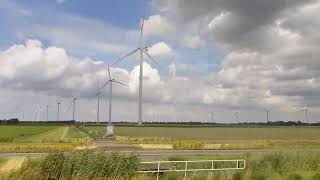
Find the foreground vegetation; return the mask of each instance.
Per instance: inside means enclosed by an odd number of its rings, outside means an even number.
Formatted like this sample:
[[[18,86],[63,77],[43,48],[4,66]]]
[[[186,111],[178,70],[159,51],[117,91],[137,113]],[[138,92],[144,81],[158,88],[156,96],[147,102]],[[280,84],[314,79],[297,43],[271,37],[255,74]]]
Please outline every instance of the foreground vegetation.
[[[83,151],[70,154],[52,154],[44,158],[26,159],[22,164],[21,168],[15,171],[2,174],[0,178],[9,180],[14,179],[22,179],[26,180],[37,179],[126,179],[132,179],[151,180],[155,179],[155,174],[144,175],[135,172],[143,167],[139,164],[139,160],[135,155],[107,154],[102,152],[88,151]],[[194,173],[188,172],[187,177],[191,180],[204,180],[208,179],[223,180],[227,179],[234,180],[268,180],[320,180],[320,152],[316,151],[279,151],[270,153],[247,153],[235,155],[216,155],[194,156],[187,156],[171,157],[161,160],[189,160],[212,159],[246,159],[246,168],[243,170],[237,170],[208,172]],[[181,172],[177,173],[166,173],[160,175],[160,179],[167,180],[176,180],[183,179],[184,173]],[[166,168],[183,169],[184,164],[174,163]],[[189,164],[190,168],[210,167],[210,164]],[[215,167],[219,167],[223,165],[216,164]]]
[[[69,154],[51,154],[44,158],[30,159],[25,160],[19,170],[14,172],[9,173],[2,178],[19,180],[20,179],[26,180],[41,179],[109,179],[128,179],[134,176],[136,171],[138,170],[139,161],[137,157],[132,155],[128,156],[123,155],[119,154],[108,154],[100,152],[85,151]]]

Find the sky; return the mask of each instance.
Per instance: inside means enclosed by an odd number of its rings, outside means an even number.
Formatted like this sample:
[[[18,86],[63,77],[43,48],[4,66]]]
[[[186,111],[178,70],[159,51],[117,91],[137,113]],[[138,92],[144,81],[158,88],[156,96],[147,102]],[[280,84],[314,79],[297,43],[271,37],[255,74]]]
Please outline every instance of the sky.
[[[159,66],[145,57],[144,69],[143,106],[143,121],[188,121],[211,122],[266,122],[266,110],[270,111],[269,121],[305,121],[304,108],[309,105],[309,122],[319,122],[320,108],[320,62],[319,58],[320,52],[320,19],[316,18],[320,11],[320,0],[270,0],[266,1],[238,0],[128,0],[106,1],[70,0],[0,0],[0,119],[18,117],[23,120],[36,120],[39,112],[39,120],[46,120],[45,107],[49,105],[49,120],[57,120],[57,102],[61,102],[61,119],[72,119],[72,112],[69,107],[73,98],[77,98],[76,117],[77,121],[96,121],[97,107],[97,78],[99,88],[108,78],[105,67],[139,46],[140,21],[144,17],[143,46],[148,47],[148,52],[159,62]],[[137,53],[111,67],[111,75],[117,80],[130,86],[114,85],[112,121],[129,121],[136,122],[138,116],[139,58]],[[101,94],[101,121],[106,121],[108,113],[108,88]],[[237,111],[238,119],[234,118]]]

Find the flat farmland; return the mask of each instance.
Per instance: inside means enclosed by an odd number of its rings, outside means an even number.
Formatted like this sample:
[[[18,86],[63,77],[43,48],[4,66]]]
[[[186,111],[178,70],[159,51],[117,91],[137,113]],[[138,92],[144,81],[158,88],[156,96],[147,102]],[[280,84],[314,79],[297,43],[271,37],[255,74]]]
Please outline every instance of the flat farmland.
[[[116,127],[115,130],[116,135],[120,136],[137,137],[161,137],[170,138],[178,140],[198,140],[221,141],[233,141],[268,140],[320,140],[320,128],[312,127],[251,127],[186,127],[124,127]]]

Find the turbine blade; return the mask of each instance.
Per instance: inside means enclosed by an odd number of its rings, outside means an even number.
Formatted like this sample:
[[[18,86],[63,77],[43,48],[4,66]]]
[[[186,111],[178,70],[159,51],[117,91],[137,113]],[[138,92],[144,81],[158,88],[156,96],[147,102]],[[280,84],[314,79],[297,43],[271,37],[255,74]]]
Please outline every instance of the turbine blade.
[[[70,108],[73,103],[73,99],[68,106],[65,112],[68,112]]]
[[[100,88],[99,93],[104,87],[105,89],[106,85],[112,80],[109,80]]]
[[[140,47],[142,47],[143,43],[142,45],[143,37],[143,33],[144,23],[144,19],[143,17],[141,21],[140,34]]]
[[[113,66],[121,61],[126,58],[130,56],[139,50],[139,48],[136,49],[125,55],[119,58],[117,61],[110,65]]]
[[[128,85],[115,80],[113,80],[111,81],[119,84],[120,84],[124,86],[129,87]]]
[[[99,76],[97,76],[97,83],[96,84],[98,92],[99,90]]]
[[[141,49],[143,52],[145,54],[149,57],[151,61],[160,67],[160,65],[149,53],[142,48]]]
[[[108,72],[109,80],[111,80],[110,65],[108,63]]]

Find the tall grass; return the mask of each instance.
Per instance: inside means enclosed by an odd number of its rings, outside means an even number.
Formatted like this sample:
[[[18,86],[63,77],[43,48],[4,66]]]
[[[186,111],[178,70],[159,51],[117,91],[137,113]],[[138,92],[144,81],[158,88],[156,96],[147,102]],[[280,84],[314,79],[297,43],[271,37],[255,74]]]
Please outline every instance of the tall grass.
[[[40,159],[29,159],[24,162],[20,170],[10,175],[8,179],[24,179],[28,180],[35,179],[129,179],[133,177],[138,169],[139,163],[137,156],[131,155],[128,156],[119,154],[107,154],[102,152],[84,151],[71,154],[64,154],[60,153],[56,154],[51,154],[44,158]]]

